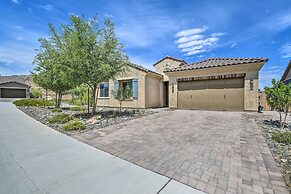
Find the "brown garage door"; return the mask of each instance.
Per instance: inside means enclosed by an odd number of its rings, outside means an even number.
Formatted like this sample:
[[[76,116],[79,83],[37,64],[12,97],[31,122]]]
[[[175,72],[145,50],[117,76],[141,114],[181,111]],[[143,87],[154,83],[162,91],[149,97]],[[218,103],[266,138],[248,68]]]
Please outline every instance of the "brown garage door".
[[[26,98],[26,89],[15,89],[5,88],[1,88],[1,98]]]
[[[182,82],[178,82],[178,108],[185,109],[210,110],[244,110],[244,98],[243,100],[244,92],[244,78],[233,78],[231,79],[207,80],[192,81]]]

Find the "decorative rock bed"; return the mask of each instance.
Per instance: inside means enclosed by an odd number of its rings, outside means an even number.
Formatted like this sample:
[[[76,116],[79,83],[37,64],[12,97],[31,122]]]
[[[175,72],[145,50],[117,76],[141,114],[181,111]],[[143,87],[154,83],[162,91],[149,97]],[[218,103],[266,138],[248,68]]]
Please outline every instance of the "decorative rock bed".
[[[72,131],[63,131],[63,124],[50,124],[47,119],[57,114],[61,114],[58,112],[52,112],[52,108],[30,107],[22,106],[18,108],[31,117],[35,119],[44,124],[48,125],[56,130],[69,135],[72,135],[76,133],[80,133],[91,130],[96,129],[103,128],[107,126],[117,124],[129,120],[146,116],[157,112],[153,110],[143,109],[130,109],[122,110],[120,114],[118,109],[110,108],[97,108],[97,114],[93,116],[85,112],[76,111],[72,111],[68,109],[63,109],[62,113],[66,113],[71,115],[80,120],[87,126],[84,130]]]
[[[270,149],[275,160],[279,165],[281,169],[282,175],[285,181],[289,188],[290,191],[291,189],[291,144],[289,144],[279,143],[272,139],[272,134],[275,133],[282,133],[287,131],[291,131],[291,122],[287,123],[287,125],[284,129],[280,129],[278,121],[266,120],[257,120],[258,125],[261,127],[263,136],[264,136],[268,145],[269,149]]]

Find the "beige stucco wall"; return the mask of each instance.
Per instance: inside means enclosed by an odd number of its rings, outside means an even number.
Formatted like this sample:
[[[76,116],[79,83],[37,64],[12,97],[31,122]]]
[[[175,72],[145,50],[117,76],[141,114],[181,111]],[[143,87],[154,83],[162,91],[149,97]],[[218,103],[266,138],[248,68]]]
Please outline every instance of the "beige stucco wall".
[[[138,97],[139,98],[125,101],[122,102],[122,107],[135,108],[136,108],[159,107],[160,101],[160,88],[159,88],[161,77],[155,76],[154,75],[150,76],[152,74],[137,69],[132,67],[129,67],[126,71],[126,72],[117,77],[116,80],[120,80],[137,79],[138,81]],[[113,95],[114,85],[114,80],[109,80],[109,97],[105,98],[103,98],[99,97],[98,100],[97,105],[100,106],[115,107],[119,107],[119,101],[115,99]],[[149,96],[147,96],[148,102],[146,102],[146,94]],[[148,87],[147,92],[146,91],[146,87]],[[150,98],[154,98],[155,99],[150,99]]]
[[[163,104],[161,100],[162,100],[161,95],[162,97],[161,88],[161,83],[162,78],[157,78],[159,77],[151,76],[149,73],[145,78],[145,99],[145,103],[147,108],[151,108],[162,107]]]
[[[162,74],[164,76],[163,81],[169,81],[169,79],[168,74],[167,76],[164,72],[164,65],[168,63],[170,67],[170,68],[174,68],[178,67],[181,63],[182,62],[177,61],[167,58],[158,63],[153,67],[155,67],[155,71],[158,73]]]
[[[177,78],[183,78],[199,76],[222,75],[227,74],[242,73],[246,73],[245,81],[244,98],[244,111],[256,111],[258,106],[258,70],[262,67],[263,63],[258,63],[256,64],[247,64],[231,66],[222,67],[218,67],[203,69],[190,70],[186,71],[170,72],[166,72],[169,77],[169,107],[173,108],[177,108]],[[253,80],[253,90],[250,90],[250,80]]]

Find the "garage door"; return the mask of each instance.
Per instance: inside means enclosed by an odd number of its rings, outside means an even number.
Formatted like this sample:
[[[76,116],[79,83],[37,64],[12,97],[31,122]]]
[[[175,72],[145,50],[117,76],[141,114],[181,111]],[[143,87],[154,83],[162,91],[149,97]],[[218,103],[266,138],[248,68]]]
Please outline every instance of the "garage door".
[[[26,98],[26,89],[13,89],[5,88],[1,88],[1,98]]]
[[[244,78],[233,78],[231,79],[205,80],[193,81],[178,82],[178,108],[185,109],[210,110],[234,110],[232,111],[240,110],[244,110]]]

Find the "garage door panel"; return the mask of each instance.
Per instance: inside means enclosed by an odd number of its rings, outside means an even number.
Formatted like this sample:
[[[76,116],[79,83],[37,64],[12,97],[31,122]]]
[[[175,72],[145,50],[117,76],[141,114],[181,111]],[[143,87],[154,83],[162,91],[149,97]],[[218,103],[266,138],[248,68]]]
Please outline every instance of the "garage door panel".
[[[26,98],[26,89],[15,89],[5,88],[1,88],[1,98]]]
[[[244,110],[244,98],[243,100],[244,92],[244,78],[233,78],[231,79],[205,80],[198,81],[178,82],[178,108],[187,109],[212,110],[233,110],[235,111],[240,110]]]
[[[234,88],[230,89],[225,89],[225,98],[226,96],[225,102],[226,110],[230,110],[235,111],[243,110],[244,108],[244,98],[243,100],[244,90],[241,88]]]
[[[225,95],[224,93],[224,89],[209,89],[208,92],[209,103],[208,106],[208,110],[225,110],[224,95]]]

